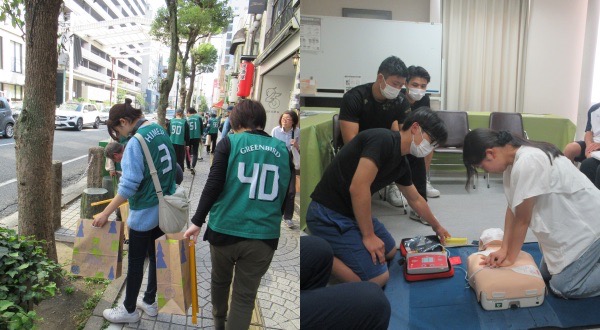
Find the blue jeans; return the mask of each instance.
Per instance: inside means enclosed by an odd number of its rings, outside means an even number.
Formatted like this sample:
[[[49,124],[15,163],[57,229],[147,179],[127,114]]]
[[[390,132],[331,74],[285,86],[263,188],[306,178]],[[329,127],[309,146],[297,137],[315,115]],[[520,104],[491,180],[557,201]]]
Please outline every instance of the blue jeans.
[[[339,259],[364,281],[367,281],[387,272],[387,263],[381,263],[373,264],[370,252],[365,247],[362,241],[362,235],[355,219],[347,217],[328,208],[316,202],[312,201],[309,206],[306,217],[306,223],[312,235],[318,236],[324,239],[330,244],[335,256]],[[396,246],[395,240],[387,230],[376,218],[372,218],[373,226],[375,235],[381,239],[385,245],[385,255],[389,254]]]
[[[597,239],[582,256],[563,269],[559,274],[550,275],[543,257],[540,266],[540,271],[544,279],[549,281],[549,287],[555,294],[564,298],[584,298],[600,296],[600,239]]]
[[[158,226],[153,229],[145,232],[137,231],[129,228],[129,238],[128,269],[124,305],[128,312],[131,313],[135,311],[137,298],[142,284],[144,269],[144,263],[147,256],[149,259],[149,271],[147,288],[143,300],[148,304],[154,303],[156,297],[157,287],[156,269],[155,240],[164,234]]]

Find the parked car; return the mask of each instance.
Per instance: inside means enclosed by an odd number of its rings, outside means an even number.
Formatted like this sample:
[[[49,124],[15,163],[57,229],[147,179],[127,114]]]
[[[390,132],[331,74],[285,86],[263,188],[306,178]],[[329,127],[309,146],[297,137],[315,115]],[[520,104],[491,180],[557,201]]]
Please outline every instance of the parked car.
[[[166,126],[169,127],[170,125],[170,120],[174,118],[175,118],[175,109],[169,108],[166,109],[165,120]]]
[[[6,138],[12,138],[14,135],[14,131],[15,121],[12,115],[12,112],[8,100],[4,97],[0,97],[0,134]]]
[[[10,107],[12,111],[12,116],[16,121],[20,114],[22,109],[23,103],[22,101],[11,101],[10,103]]]
[[[82,130],[84,126],[91,126],[94,128],[98,128],[100,124],[100,113],[94,104],[86,103],[79,103],[65,102],[57,109],[55,119],[55,128],[70,128],[78,131]]]
[[[109,115],[110,107],[109,107],[102,105],[96,105],[99,107],[100,115],[99,114],[100,121],[102,124],[106,124],[107,119],[108,121]]]

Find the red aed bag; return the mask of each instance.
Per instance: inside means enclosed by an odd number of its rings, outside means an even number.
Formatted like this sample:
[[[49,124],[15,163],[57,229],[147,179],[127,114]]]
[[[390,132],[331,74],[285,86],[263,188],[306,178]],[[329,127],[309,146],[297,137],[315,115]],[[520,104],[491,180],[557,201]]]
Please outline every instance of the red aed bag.
[[[441,278],[446,278],[454,276],[454,269],[448,257],[446,252],[441,245],[437,246],[434,244],[429,246],[426,251],[420,251],[415,249],[411,249],[411,244],[408,243],[414,238],[406,238],[401,240],[400,247],[401,254],[404,259],[403,269],[405,280],[410,282]],[[435,241],[439,242],[439,239],[434,235],[430,236],[426,236],[425,239],[435,243]]]

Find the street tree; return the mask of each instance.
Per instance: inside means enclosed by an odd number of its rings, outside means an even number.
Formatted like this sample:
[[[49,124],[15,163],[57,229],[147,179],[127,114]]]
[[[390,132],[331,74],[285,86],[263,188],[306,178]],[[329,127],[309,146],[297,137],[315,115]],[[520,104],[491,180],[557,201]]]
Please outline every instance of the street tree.
[[[25,82],[23,108],[17,120],[15,136],[16,162],[18,189],[18,232],[22,235],[33,235],[38,239],[46,241],[46,250],[49,258],[57,261],[53,223],[47,220],[52,212],[51,190],[52,174],[51,170],[54,133],[54,124],[56,93],[56,70],[58,63],[58,18],[63,0],[4,0],[0,8],[0,21],[10,17],[14,25],[25,26],[25,47],[27,55],[25,61]],[[24,21],[19,18],[23,16],[22,9],[24,9]]]
[[[212,44],[208,43],[203,43],[194,49],[191,54],[191,61],[192,63],[189,77],[190,79],[190,84],[189,89],[186,96],[185,103],[185,109],[189,108],[191,104],[191,100],[194,88],[196,76],[203,73],[209,73],[214,71],[218,56],[216,48]]]
[[[216,0],[179,0],[177,10],[178,16],[177,23],[177,29],[183,48],[177,47],[179,60],[183,63],[188,63],[190,53],[197,42],[203,39],[207,39],[212,35],[221,33],[228,25],[232,18],[232,11],[226,1]],[[164,8],[159,9],[151,27],[151,34],[158,40],[169,46],[171,29],[167,17],[168,11]],[[180,82],[179,97],[182,101],[186,99],[186,95],[185,78],[189,75],[185,71],[185,64],[181,69],[185,72],[180,72]]]
[[[168,27],[169,33],[164,37],[167,39],[162,42],[170,46],[170,52],[167,72],[167,76],[161,81],[159,90],[160,94],[158,109],[157,110],[158,122],[161,126],[166,127],[166,122],[165,118],[166,114],[166,109],[168,105],[168,97],[173,84],[176,64],[179,41],[177,22],[177,0],[165,0],[167,7],[159,9],[159,11],[166,11],[166,15],[163,16]]]

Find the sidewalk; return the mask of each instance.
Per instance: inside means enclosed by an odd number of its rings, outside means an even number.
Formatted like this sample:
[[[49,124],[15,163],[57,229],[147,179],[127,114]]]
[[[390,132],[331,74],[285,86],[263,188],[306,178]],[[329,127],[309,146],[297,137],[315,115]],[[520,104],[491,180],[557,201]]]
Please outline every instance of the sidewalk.
[[[257,302],[258,308],[255,312],[251,329],[299,329],[300,304],[299,275],[299,238],[300,232],[298,228],[290,229],[282,222],[280,243],[269,269],[263,278],[258,291]],[[140,322],[122,325],[112,324],[106,329],[213,329],[212,308],[210,301],[210,279],[211,263],[208,243],[203,241],[196,244],[196,253],[198,300],[200,310],[197,325],[192,325],[191,308],[186,316],[159,313],[157,317],[150,317],[143,313]],[[62,227],[56,231],[56,241],[74,242],[75,225],[80,215],[80,195],[85,187],[85,179],[63,191]],[[124,259],[123,275],[110,284],[86,325],[85,329],[101,329],[104,322],[102,311],[124,300],[124,293],[127,264]],[[195,177],[186,170],[182,186],[190,192],[191,214],[195,211],[208,175],[210,166],[207,155],[203,152],[205,160],[197,163]],[[17,224],[17,214],[13,215],[0,220],[5,227],[15,228]],[[294,221],[299,226],[298,210],[299,206],[299,193],[296,197],[296,209]],[[147,270],[140,294],[144,292],[147,281]],[[202,236],[206,227],[202,227]]]

